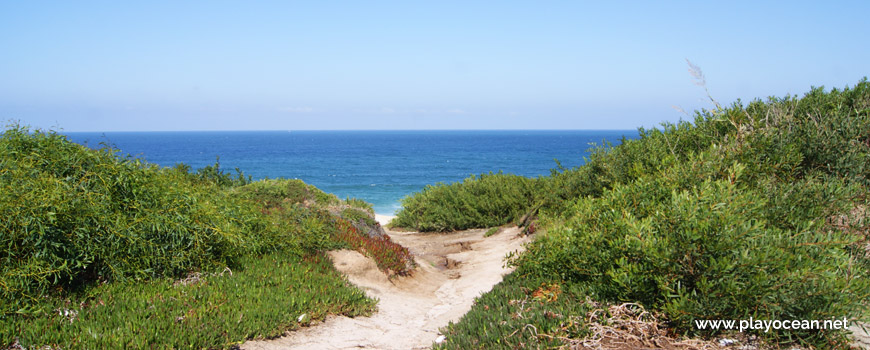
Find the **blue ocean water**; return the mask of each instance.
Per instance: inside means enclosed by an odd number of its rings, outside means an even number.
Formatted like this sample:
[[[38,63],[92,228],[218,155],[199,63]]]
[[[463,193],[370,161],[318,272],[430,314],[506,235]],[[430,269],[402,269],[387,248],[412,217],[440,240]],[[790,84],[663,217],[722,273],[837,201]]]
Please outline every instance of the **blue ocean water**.
[[[65,132],[72,141],[99,148],[103,142],[112,145],[123,152],[162,166],[173,166],[178,163],[185,163],[195,169],[214,164],[219,155],[222,169],[231,170],[237,167],[255,179],[272,178],[297,178],[342,198],[351,197],[360,198],[372,203],[377,213],[391,215],[400,207],[400,199],[431,184],[459,181],[473,174],[501,171],[531,177],[549,174],[557,158],[566,168],[582,165],[591,143],[601,144],[604,139],[616,145],[623,136],[630,138],[637,137],[637,130],[535,131],[291,131],[179,132]]]

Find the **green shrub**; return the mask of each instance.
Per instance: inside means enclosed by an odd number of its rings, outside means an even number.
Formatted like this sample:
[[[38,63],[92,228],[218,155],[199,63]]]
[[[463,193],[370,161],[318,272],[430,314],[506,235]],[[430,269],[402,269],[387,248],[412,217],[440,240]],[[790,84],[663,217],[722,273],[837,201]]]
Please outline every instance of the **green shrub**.
[[[243,172],[238,168],[235,168],[235,178],[232,174],[224,172],[220,167],[220,157],[217,157],[215,164],[198,169],[195,173],[192,174],[195,179],[202,181],[216,184],[222,187],[234,187],[243,186],[253,182],[250,176],[245,176]],[[189,172],[189,166],[182,164],[177,164],[176,167],[184,172]]]
[[[574,216],[541,239],[518,261],[522,271],[533,271],[565,281],[587,285],[599,300],[639,302],[664,313],[673,327],[691,333],[695,319],[825,319],[862,316],[864,299],[870,292],[866,270],[851,268],[856,263],[845,248],[857,237],[822,230],[821,223],[804,222],[797,230],[783,230],[765,221],[765,199],[754,191],[741,190],[727,181],[706,181],[689,190],[679,190],[659,181],[649,181],[644,179],[627,186],[619,185],[600,198],[587,198],[576,201],[571,208]],[[819,343],[824,332],[794,330],[769,334],[783,340],[797,338]]]
[[[379,268],[389,276],[410,274],[415,265],[413,259],[408,250],[381,234],[369,234],[373,232],[382,232],[371,211],[371,205],[357,199],[339,200],[333,195],[327,194],[314,187],[297,180],[280,179],[260,181],[236,189],[234,193],[243,198],[258,203],[262,211],[272,224],[260,234],[268,237],[258,240],[266,246],[257,247],[256,251],[268,251],[278,249],[294,249],[304,252],[340,249],[353,249],[373,259]]]
[[[12,125],[0,137],[0,245],[7,247],[0,252],[0,349],[17,342],[29,348],[123,348],[159,344],[170,347],[228,348],[252,337],[272,337],[329,313],[353,315],[371,312],[375,302],[347,284],[322,255],[322,250],[354,248],[375,259],[380,268],[390,274],[408,274],[414,265],[408,250],[384,237],[369,237],[356,226],[375,226],[370,205],[359,200],[342,201],[298,180],[271,180],[252,182],[239,171],[235,177],[222,171],[218,163],[192,173],[184,163],[164,169],[130,157],[121,157],[109,146],[96,151],[71,142],[59,134]],[[178,287],[176,279],[186,275],[196,277],[197,283]],[[351,216],[356,222],[352,224],[341,215]]]
[[[352,208],[358,209],[363,211],[369,215],[369,216],[373,216],[375,214],[373,208],[372,204],[368,203],[361,199],[353,198],[346,198],[344,203]]]
[[[439,232],[504,225],[521,216],[534,204],[534,192],[535,180],[520,176],[497,173],[491,173],[467,178],[461,182],[431,186],[427,186],[423,191],[402,199],[402,207],[390,224],[395,227],[410,228],[422,231],[439,231]]]
[[[325,206],[339,203],[339,199],[334,195],[326,193],[311,185],[305,184],[302,180],[294,179],[268,179],[251,183],[245,186],[239,187],[236,191],[241,197],[259,202],[263,207],[272,208],[280,206],[284,204],[301,204]]]
[[[342,217],[353,222],[357,222],[361,221],[369,226],[373,226],[379,223],[369,214],[359,209],[351,208],[346,208],[341,211],[341,217]]]
[[[696,113],[694,123],[664,124],[661,129],[640,130],[639,137],[610,148],[607,144],[594,149],[584,167],[555,170],[551,176],[537,179],[532,201],[541,205],[539,215],[549,231],[530,246],[527,253],[514,261],[521,275],[587,291],[592,298],[606,302],[640,302],[650,310],[664,315],[673,333],[712,335],[716,332],[696,330],[693,321],[703,319],[823,320],[846,317],[852,320],[867,320],[870,260],[866,248],[870,218],[868,191],[870,158],[870,85],[865,78],[854,87],[829,92],[816,88],[802,98],[786,97]],[[799,342],[822,348],[845,347],[843,331],[779,330],[759,335],[773,342]],[[418,207],[447,201],[431,194],[453,195],[478,184],[462,182],[449,191],[433,189],[415,196]],[[480,318],[501,319],[504,311],[493,307]],[[470,220],[469,227],[485,223],[469,215],[454,221]],[[463,321],[455,327],[477,330]],[[529,327],[525,325],[512,331],[521,332]]]
[[[190,174],[167,168],[161,169],[134,159],[118,157],[113,149],[92,150],[68,141],[54,132],[32,131],[13,125],[0,136],[0,186],[0,245],[8,248],[1,250],[0,295],[3,314],[26,312],[27,306],[50,292],[74,288],[100,280],[154,277],[164,275],[178,275],[194,270],[229,266],[244,253],[248,234],[261,224],[255,208],[220,191],[216,184],[192,180]]]

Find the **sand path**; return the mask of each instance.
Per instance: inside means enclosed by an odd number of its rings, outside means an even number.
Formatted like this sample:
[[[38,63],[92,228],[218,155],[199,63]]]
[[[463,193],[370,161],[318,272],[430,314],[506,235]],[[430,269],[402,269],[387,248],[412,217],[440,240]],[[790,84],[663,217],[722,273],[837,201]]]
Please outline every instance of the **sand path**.
[[[447,234],[408,233],[388,231],[393,240],[408,248],[414,254],[419,266],[413,276],[396,278],[390,282],[371,260],[354,251],[337,251],[329,253],[336,268],[346,275],[351,282],[365,290],[369,296],[379,299],[378,311],[370,317],[349,318],[342,316],[330,316],[322,323],[295,331],[282,338],[263,341],[249,341],[242,345],[242,349],[258,350],[287,349],[427,349],[439,336],[439,328],[456,321],[470,309],[475,298],[499,282],[510,270],[504,267],[503,259],[509,252],[520,251],[529,238],[518,236],[518,228],[508,228],[488,238],[483,237],[485,230],[470,230]]]

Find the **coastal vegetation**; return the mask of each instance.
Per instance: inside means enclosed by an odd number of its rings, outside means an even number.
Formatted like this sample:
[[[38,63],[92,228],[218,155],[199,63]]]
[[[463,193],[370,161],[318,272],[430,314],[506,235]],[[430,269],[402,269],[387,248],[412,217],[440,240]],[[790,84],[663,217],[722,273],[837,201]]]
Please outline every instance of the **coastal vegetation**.
[[[529,204],[534,202],[535,180],[521,176],[498,173],[490,173],[467,178],[463,181],[449,184],[439,184],[426,186],[422,191],[404,198],[396,218],[391,221],[391,226],[410,228],[421,231],[434,231],[441,232],[474,228],[498,226],[508,223],[525,213]]]
[[[457,183],[430,186],[404,199],[393,225],[414,230],[443,232],[471,228],[490,228],[485,236],[499,235],[501,225],[516,224],[526,233],[541,232],[525,253],[508,260],[516,269],[491,291],[479,297],[469,314],[442,330],[446,336],[436,349],[540,348],[575,346],[596,335],[595,322],[619,322],[620,316],[661,323],[667,336],[718,337],[724,330],[698,329],[697,320],[867,320],[870,295],[870,197],[870,84],[865,78],[852,88],[828,90],[817,88],[800,97],[772,98],[696,112],[693,120],[640,131],[638,138],[595,147],[585,165],[532,179],[503,173],[482,174]],[[252,180],[239,170],[224,172],[219,163],[194,171],[184,163],[166,169],[123,154],[108,145],[96,150],[70,142],[61,134],[10,124],[0,136],[0,268],[0,348],[132,348],[151,347],[233,348],[247,339],[272,338],[332,314],[366,315],[376,310],[375,302],[345,280],[323,254],[330,249],[354,249],[369,257],[389,276],[412,274],[414,263],[408,250],[391,241],[373,218],[372,205],[356,199],[340,199],[298,180]],[[848,341],[843,330],[792,329],[748,332],[772,345],[797,343],[817,348],[846,348]]]
[[[870,84],[865,78],[852,88],[827,90],[815,88],[801,97],[772,98],[696,112],[693,120],[640,131],[638,139],[624,140],[617,146],[599,145],[582,167],[556,170],[549,176],[529,179],[500,175],[473,177],[460,183],[430,187],[405,199],[395,225],[422,230],[446,231],[472,227],[484,228],[509,222],[542,228],[545,232],[529,246],[527,252],[510,260],[518,268],[499,285],[481,297],[464,319],[446,328],[446,340],[436,347],[445,349],[543,347],[571,344],[587,336],[585,312],[595,303],[636,303],[656,316],[673,334],[710,337],[722,334],[722,330],[697,329],[695,320],[825,320],[846,318],[850,321],[867,321],[870,286],[868,271],[870,156]],[[844,330],[794,329],[750,332],[771,344],[798,343],[819,348],[848,348]],[[499,221],[486,216],[491,203],[512,203],[491,211],[505,216]]]
[[[166,347],[227,348],[248,339],[273,337],[332,313],[352,316],[372,313],[376,303],[338,274],[322,253],[328,249],[353,248],[375,259],[382,270],[391,275],[408,274],[413,266],[408,250],[390,241],[371,217],[371,206],[357,199],[340,200],[298,180],[266,180],[253,182],[237,169],[235,175],[222,171],[219,163],[194,171],[182,164],[167,169],[129,157],[108,146],[95,150],[71,142],[56,132],[11,125],[0,135],[0,256],[0,348],[16,345],[28,348],[138,348],[159,344]]]

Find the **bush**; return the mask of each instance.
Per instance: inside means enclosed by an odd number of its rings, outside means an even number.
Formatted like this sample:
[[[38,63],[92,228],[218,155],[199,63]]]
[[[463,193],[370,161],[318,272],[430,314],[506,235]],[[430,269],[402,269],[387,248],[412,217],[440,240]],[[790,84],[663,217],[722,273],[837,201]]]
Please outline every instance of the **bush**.
[[[373,216],[375,214],[373,208],[372,204],[368,203],[361,199],[353,198],[346,198],[344,202],[347,205],[352,208],[358,209],[363,211],[369,215],[369,216]]]
[[[362,210],[354,208],[346,208],[341,211],[341,217],[350,221],[355,222],[361,222],[369,226],[373,226],[378,225],[377,221],[373,218],[371,214]]]
[[[461,182],[431,186],[427,186],[423,191],[402,199],[402,207],[390,224],[395,227],[410,228],[421,231],[435,231],[442,232],[456,230],[504,225],[521,216],[534,204],[534,192],[535,180],[520,176],[497,173],[491,173],[478,176],[473,175]]]
[[[238,170],[236,178],[221,171],[218,163],[192,174],[186,164],[164,169],[129,157],[120,157],[114,148],[94,150],[70,142],[62,135],[12,125],[0,137],[0,246],[0,259],[0,349],[16,343],[28,347],[110,348],[160,343],[176,347],[227,348],[253,336],[272,337],[326,313],[359,314],[371,311],[374,302],[340,278],[321,253],[327,249],[354,248],[375,259],[380,268],[390,274],[408,274],[413,265],[409,251],[385,237],[369,237],[356,227],[372,224],[371,206],[357,200],[342,201],[298,180],[270,180],[251,183]],[[176,287],[174,280],[186,275],[205,282],[189,288]],[[353,224],[341,216],[343,212],[359,221]],[[300,313],[308,315],[298,322]]]
[[[271,235],[267,238],[259,240],[266,246],[258,247],[260,251],[293,248],[304,252],[340,249],[353,249],[373,259],[379,268],[389,276],[410,274],[415,265],[412,257],[407,249],[391,241],[389,237],[384,235],[379,223],[375,221],[369,204],[357,199],[341,200],[299,180],[280,179],[260,181],[236,189],[235,194],[260,204],[261,209],[271,223],[270,229],[264,231],[263,235]]]
[[[243,172],[238,168],[234,168],[236,173],[235,177],[229,173],[224,172],[220,167],[220,157],[217,157],[214,165],[210,165],[199,169],[193,174],[194,178],[200,181],[216,184],[221,187],[234,187],[243,186],[253,182],[250,176],[245,176]],[[189,167],[183,164],[179,164],[175,167],[185,172],[189,172]]]
[[[134,159],[118,157],[113,149],[92,150],[70,142],[54,132],[31,131],[14,125],[0,136],[0,223],[0,245],[8,248],[0,251],[2,314],[25,312],[27,306],[52,290],[63,290],[102,280],[154,277],[164,275],[178,275],[194,270],[228,266],[243,253],[246,239],[243,234],[258,226],[258,216],[253,208],[219,190],[215,184],[191,180],[190,174],[173,169],[161,169]]]
[[[161,168],[130,157],[120,157],[115,149],[107,147],[95,150],[70,142],[63,135],[12,125],[0,137],[0,216],[0,244],[8,248],[0,252],[0,295],[2,315],[24,314],[44,296],[85,288],[98,281],[150,279],[165,276],[181,276],[191,271],[219,270],[227,266],[236,266],[237,260],[246,255],[289,250],[298,256],[318,251],[350,247],[338,237],[342,232],[340,209],[365,223],[375,224],[364,202],[353,200],[347,203],[299,180],[268,180],[242,185],[246,180],[241,174],[235,181],[216,166],[190,174],[187,167]]]
[[[825,319],[860,316],[865,307],[862,300],[870,291],[866,270],[852,268],[855,262],[846,248],[857,237],[822,230],[822,222],[804,222],[796,230],[783,230],[765,220],[765,198],[757,192],[742,190],[728,181],[708,180],[688,190],[681,190],[662,182],[643,179],[629,185],[618,185],[600,198],[583,198],[571,204],[572,217],[536,242],[518,262],[522,271],[539,273],[559,280],[588,286],[597,299],[618,302],[638,302],[664,313],[672,326],[684,332],[695,332],[693,321],[697,319]],[[831,339],[817,339],[829,335],[815,331],[794,330],[769,334],[782,340],[797,338],[816,343]]]
[[[640,137],[610,148],[607,144],[595,149],[584,167],[555,170],[551,176],[537,179],[532,200],[540,205],[540,217],[548,231],[532,244],[525,255],[515,260],[517,274],[588,291],[593,298],[605,302],[641,302],[649,311],[663,314],[673,333],[713,335],[716,331],[700,331],[693,326],[696,319],[822,320],[846,317],[853,321],[867,319],[870,258],[865,244],[870,238],[870,199],[867,195],[870,182],[870,85],[865,78],[853,88],[837,90],[814,89],[803,97],[776,98],[696,113],[693,123],[664,124],[661,129],[640,130]],[[845,347],[843,331],[782,330],[759,335],[776,342],[800,342],[823,348]],[[461,183],[451,190],[414,196],[434,204],[445,201],[430,194],[452,195],[477,184]],[[468,216],[455,221],[469,220],[472,227],[486,223]]]
[[[258,202],[264,207],[269,208],[278,207],[285,204],[305,204],[309,206],[317,205],[322,207],[339,203],[340,200],[334,195],[326,193],[311,185],[305,184],[302,180],[294,179],[275,179],[271,180],[262,180],[240,187],[236,190],[239,196]]]

